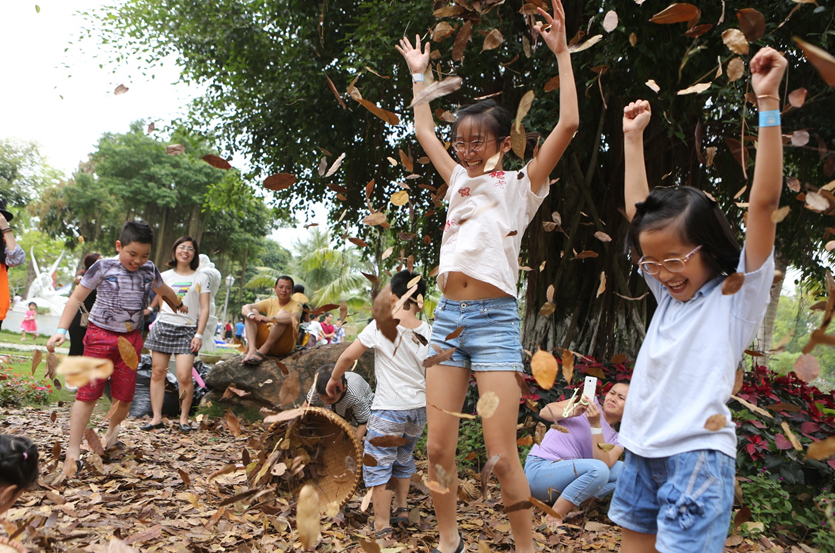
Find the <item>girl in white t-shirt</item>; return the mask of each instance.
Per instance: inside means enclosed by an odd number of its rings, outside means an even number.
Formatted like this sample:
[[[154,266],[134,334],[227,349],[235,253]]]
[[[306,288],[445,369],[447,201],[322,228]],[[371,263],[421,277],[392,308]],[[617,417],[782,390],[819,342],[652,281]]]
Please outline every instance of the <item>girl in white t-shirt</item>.
[[[152,352],[152,376],[150,386],[150,395],[153,413],[153,420],[139,428],[146,431],[163,428],[162,416],[165,382],[171,355],[175,355],[175,360],[181,400],[180,405],[181,411],[178,429],[182,432],[192,431],[188,419],[194,392],[192,372],[195,354],[202,348],[203,334],[210,312],[210,287],[207,275],[196,270],[199,265],[199,246],[191,237],[185,236],[176,240],[171,250],[168,266],[174,268],[161,273],[163,281],[174,290],[188,308],[188,313],[174,312],[165,302],[144,345]],[[153,303],[159,305],[158,295]]]
[[[560,0],[552,0],[554,17],[539,9],[548,26],[537,25],[536,30],[556,56],[560,81],[560,119],[532,161],[519,171],[502,171],[503,156],[511,151],[511,117],[508,111],[489,100],[459,110],[452,131],[452,145],[458,161],[452,158],[434,132],[433,115],[427,102],[415,107],[415,131],[420,144],[448,186],[445,198],[449,204],[441,247],[438,283],[444,294],[434,314],[432,344],[445,349],[456,348],[452,358],[426,369],[426,403],[451,411],[461,411],[472,371],[481,393],[494,392],[500,401],[496,414],[482,421],[488,456],[500,455],[494,470],[500,482],[504,505],[509,506],[529,499],[530,490],[518,456],[516,426],[521,393],[514,373],[523,370],[519,312],[515,297],[518,274],[518,257],[523,234],[549,190],[549,177],[579,126],[576,88],[565,36],[565,16]],[[454,478],[448,493],[431,492],[441,539],[437,551],[444,553],[463,552],[465,543],[457,531],[455,450],[458,442],[458,418],[431,407],[427,409],[428,433],[429,479],[437,481],[435,466],[440,466]],[[424,89],[423,77],[428,68],[430,47],[428,42],[422,51],[418,36],[414,46],[404,37],[397,48],[407,61],[413,78],[415,96]],[[528,553],[533,551],[531,510],[523,509],[508,513],[517,552]],[[464,328],[456,338],[445,339],[459,327]]]
[[[649,102],[635,101],[623,110],[626,214],[631,223],[627,241],[658,304],[637,359],[619,438],[627,453],[608,516],[623,527],[621,551],[700,552],[723,551],[733,504],[736,447],[735,427],[726,403],[731,399],[738,362],[758,331],[769,301],[774,271],[773,250],[776,226],[772,216],[779,204],[782,182],[782,152],[779,87],[787,62],[778,52],[766,46],[750,60],[751,82],[760,111],[756,163],[749,199],[744,249],[740,250],[734,232],[713,197],[693,187],[649,189],[643,158],[643,132],[650,120]],[[708,419],[721,415],[725,425],[717,430],[705,428]],[[734,290],[726,286],[729,274],[743,283]]]

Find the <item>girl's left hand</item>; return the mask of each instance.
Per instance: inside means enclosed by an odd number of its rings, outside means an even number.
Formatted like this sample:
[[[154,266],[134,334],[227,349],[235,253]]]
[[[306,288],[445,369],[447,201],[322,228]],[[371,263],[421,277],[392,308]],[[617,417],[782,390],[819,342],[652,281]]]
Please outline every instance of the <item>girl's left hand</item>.
[[[599,409],[593,400],[589,402],[589,403],[586,409],[586,415],[592,427],[596,428],[600,427],[601,418],[601,414]]]
[[[553,17],[541,8],[538,8],[539,13],[545,18],[547,25],[543,26],[541,23],[537,23],[534,29],[537,34],[541,35],[544,41],[555,54],[565,53],[568,49],[566,40],[565,21],[565,14],[564,9],[560,0],[552,0],[552,5],[554,13]]]
[[[203,342],[202,338],[196,337],[196,336],[192,338],[191,343],[191,349],[194,353],[199,352],[202,347]]]
[[[764,47],[758,51],[756,55],[750,60],[750,69],[752,76],[751,85],[757,95],[773,95],[777,96],[779,93],[779,86],[785,72],[787,65],[786,59],[778,52],[772,48],[768,47]]]

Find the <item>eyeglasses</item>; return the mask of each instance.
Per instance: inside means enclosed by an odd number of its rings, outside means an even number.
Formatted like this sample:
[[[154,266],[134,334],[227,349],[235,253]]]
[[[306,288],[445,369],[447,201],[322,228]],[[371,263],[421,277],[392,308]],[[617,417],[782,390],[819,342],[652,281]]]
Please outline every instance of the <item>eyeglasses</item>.
[[[652,275],[657,275],[660,271],[662,266],[670,272],[679,273],[684,271],[689,258],[701,249],[703,245],[699,245],[693,250],[682,258],[675,258],[663,260],[662,262],[650,261],[646,261],[643,257],[637,262],[642,271]]]
[[[191,253],[196,251],[193,247],[182,245],[181,245],[176,248],[177,251],[185,251]]]
[[[476,140],[468,142],[462,141],[456,141],[451,145],[456,153],[468,152],[479,152],[483,150],[488,142],[500,140],[500,137],[487,140]]]

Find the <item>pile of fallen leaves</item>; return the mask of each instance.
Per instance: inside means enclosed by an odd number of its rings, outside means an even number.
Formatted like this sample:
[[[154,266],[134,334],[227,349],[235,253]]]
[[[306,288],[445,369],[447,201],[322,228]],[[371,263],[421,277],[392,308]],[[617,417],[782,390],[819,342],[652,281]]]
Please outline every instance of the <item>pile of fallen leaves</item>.
[[[69,423],[69,407],[28,408],[1,412],[0,432],[30,436],[41,451],[41,473],[37,486],[25,493],[12,509],[0,516],[6,535],[37,551],[145,552],[294,551],[302,549],[296,518],[296,496],[280,494],[268,502],[240,495],[249,489],[246,468],[257,462],[265,424],[234,421],[240,428],[229,428],[229,419],[200,420],[200,430],[186,435],[173,430],[139,431],[140,421],[126,420],[118,445],[107,453],[89,432],[83,451],[84,467],[74,479],[62,480],[60,476]],[[409,498],[409,523],[398,526],[390,537],[375,542],[372,537],[371,512],[362,489],[334,516],[322,515],[317,551],[357,551],[393,553],[430,550],[437,545],[436,523],[428,490],[422,482],[427,466],[419,461]],[[481,496],[479,474],[462,474],[459,495],[459,525],[469,549],[481,551],[512,551],[512,537],[494,478],[487,483],[487,496]],[[576,510],[555,533],[546,528],[541,513],[535,510],[535,540],[540,550],[584,551],[589,550],[618,551],[621,532],[602,514],[599,506],[592,506],[588,511]],[[811,548],[795,547],[785,550],[765,538],[752,539],[731,535],[727,545],[734,551],[812,552]],[[104,432],[100,420],[91,425],[100,433]]]

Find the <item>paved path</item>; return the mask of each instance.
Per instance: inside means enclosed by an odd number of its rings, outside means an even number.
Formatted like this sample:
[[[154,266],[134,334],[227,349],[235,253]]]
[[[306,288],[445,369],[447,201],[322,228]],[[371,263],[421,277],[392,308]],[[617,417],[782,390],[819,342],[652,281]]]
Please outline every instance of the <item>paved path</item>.
[[[6,342],[0,342],[0,349],[6,350],[29,351],[40,350],[46,352],[46,345],[34,345],[23,342],[14,343]],[[60,354],[69,354],[69,348],[57,348],[56,352]]]

